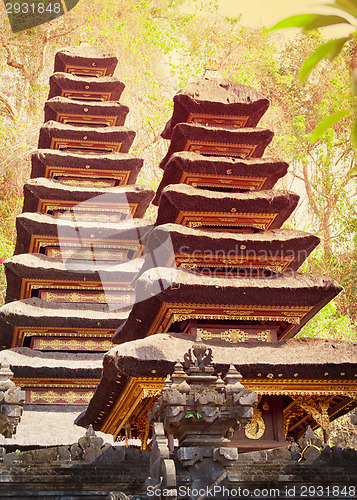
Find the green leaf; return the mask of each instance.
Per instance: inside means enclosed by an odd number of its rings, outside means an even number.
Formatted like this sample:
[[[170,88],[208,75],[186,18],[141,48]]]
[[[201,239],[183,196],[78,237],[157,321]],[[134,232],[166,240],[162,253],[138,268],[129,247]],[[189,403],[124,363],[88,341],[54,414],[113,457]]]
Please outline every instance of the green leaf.
[[[345,18],[340,16],[332,15],[316,15],[314,20],[313,20],[304,26],[304,30],[307,31],[333,25],[340,24],[344,24],[346,23],[351,25],[351,23]]]
[[[356,146],[357,146],[357,118],[356,116],[353,128],[353,139]]]
[[[322,45],[309,57],[305,60],[300,70],[300,81],[302,82],[306,80],[311,71],[322,59],[327,58],[331,61],[339,54],[342,49],[344,44],[351,38],[349,37],[339,38],[341,39],[330,40]]]
[[[352,70],[350,80],[351,91],[354,96],[357,96],[357,69],[353,69],[355,70]]]
[[[347,109],[343,109],[329,116],[318,124],[308,139],[311,143],[315,143],[327,129],[331,128],[334,125],[339,121],[352,112],[352,111]]]
[[[357,1],[355,0],[334,0],[336,1],[332,4],[325,4],[331,7],[333,7],[337,9],[342,10],[347,13],[356,18],[357,18]]]
[[[272,27],[271,30],[282,29],[286,28],[299,27],[303,28],[307,25],[315,20],[318,15],[314,14],[299,14],[301,15],[297,15],[291,16],[279,22]]]
[[[297,15],[291,16],[279,22],[272,27],[271,30],[281,29],[288,28],[297,27],[301,27],[305,31],[316,29],[322,27],[334,25],[339,24],[351,24],[349,20],[343,17],[335,15],[309,14],[301,14]]]
[[[354,167],[349,170],[347,175],[350,176],[354,177],[356,173],[357,176],[357,166]],[[356,242],[357,244],[357,235],[355,236]]]

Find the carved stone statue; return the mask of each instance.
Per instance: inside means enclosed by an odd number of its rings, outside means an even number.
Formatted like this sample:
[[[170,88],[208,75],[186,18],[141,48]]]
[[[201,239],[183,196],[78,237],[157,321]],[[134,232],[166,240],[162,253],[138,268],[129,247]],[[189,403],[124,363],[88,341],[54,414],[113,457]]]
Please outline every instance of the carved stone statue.
[[[14,375],[9,366],[0,364],[0,433],[6,438],[11,438],[16,432],[17,425],[20,421],[24,406],[25,394],[11,379]]]
[[[219,478],[225,475],[226,467],[233,465],[238,457],[237,449],[229,447],[230,439],[236,426],[248,423],[253,416],[253,408],[257,403],[258,399],[257,394],[245,389],[241,382],[242,376],[232,364],[224,378],[214,375],[214,368],[212,364],[212,349],[207,347],[199,337],[184,357],[184,364],[176,363],[172,377],[168,376],[165,382],[160,398],[148,415],[150,422],[162,422],[162,430],[179,440],[179,447],[177,451],[177,457],[183,466],[189,468],[193,488],[197,489],[210,487]],[[165,447],[166,453],[161,457],[156,453],[155,457],[156,469],[151,471],[156,477],[163,466],[163,461],[169,458]],[[163,475],[158,478],[162,483]]]

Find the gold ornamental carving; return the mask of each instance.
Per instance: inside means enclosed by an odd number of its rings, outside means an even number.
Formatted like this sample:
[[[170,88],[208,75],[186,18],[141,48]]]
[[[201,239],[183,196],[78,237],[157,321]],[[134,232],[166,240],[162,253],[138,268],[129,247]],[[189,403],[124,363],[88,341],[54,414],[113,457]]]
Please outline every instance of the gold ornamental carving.
[[[328,381],[321,379],[295,379],[245,379],[244,384],[246,388],[257,392],[260,396],[267,395],[276,395],[303,396],[306,401],[306,396],[314,395],[321,400],[321,396],[332,395],[337,394],[347,396],[347,405],[350,397],[357,399],[357,388],[354,380],[349,382],[339,380],[333,381]],[[130,378],[119,398],[108,411],[99,418],[100,430],[112,434],[116,436],[125,425],[140,410],[142,400],[149,397],[155,399],[161,392],[162,387],[164,383],[164,379],[154,378]],[[263,415],[255,412],[253,423],[248,429],[247,439],[258,439],[264,434],[265,424]],[[268,404],[263,403],[261,413],[268,410]],[[284,417],[285,421],[290,415],[286,415],[284,410]]]
[[[99,350],[108,351],[113,345],[111,340],[85,340],[81,341],[76,339],[65,340],[59,339],[39,339],[37,348],[41,350],[51,349],[54,350],[75,350],[73,351],[82,350]]]
[[[257,339],[260,341],[265,342],[269,342],[271,339],[270,330],[264,330],[266,331],[258,332],[257,335]]]
[[[237,156],[241,158],[247,158],[252,156],[257,148],[257,144],[224,143],[220,142],[202,141],[197,141],[187,140],[184,150],[187,151],[191,151],[203,154],[211,154],[215,153],[220,155]]]
[[[138,205],[138,203],[99,203],[88,200],[81,204],[70,200],[61,200],[54,204],[54,201],[50,199],[41,199],[38,204],[37,211],[43,212],[45,213],[49,211],[71,211],[75,206],[75,216],[77,217],[80,213],[97,212],[103,212],[106,214],[116,214],[120,215],[124,214],[129,215],[134,215]]]
[[[56,116],[56,121],[61,123],[73,125],[74,124],[79,123],[83,126],[91,125],[92,124],[96,126],[115,126],[117,120],[117,116],[109,115],[108,116],[102,115],[96,115],[84,114],[86,115],[71,113],[66,114],[58,112]]]
[[[100,67],[96,66],[96,62],[92,64],[93,67],[80,66],[79,64],[75,65],[71,64],[65,64],[65,67],[64,72],[76,75],[83,76],[90,76],[99,77],[106,76],[107,71],[107,67]]]
[[[114,405],[109,414],[101,426],[100,430],[104,432],[112,434],[116,437],[129,420],[144,398],[155,398],[160,395],[164,383],[164,379],[158,378],[151,378],[141,377],[139,378],[131,377],[128,381],[124,390],[120,397]]]
[[[61,389],[73,390],[78,389],[83,393],[83,390],[86,389],[92,390],[93,394],[97,386],[101,379],[76,379],[73,385],[73,379],[63,379],[61,378],[53,380],[54,379],[47,379],[31,378],[27,377],[23,378],[18,378],[14,377],[14,381],[16,381],[16,384],[22,387],[23,389],[30,390],[34,388],[43,389],[47,389],[51,388],[52,390],[57,391]]]
[[[88,165],[83,169],[83,168],[62,167],[50,165],[46,165],[44,177],[53,178],[59,176],[64,176],[69,179],[72,177],[78,177],[78,175],[88,176],[88,169],[90,169],[90,174],[92,179],[100,179],[106,178],[110,181],[115,180],[119,181],[119,185],[126,185],[130,175],[130,171],[122,170],[124,171],[117,171],[106,169],[95,169]]]
[[[267,400],[265,400],[264,405],[263,403],[262,409],[265,411],[269,411],[270,408]]]
[[[298,398],[293,398],[297,405],[298,405],[313,418],[320,427],[324,430],[328,431],[329,429],[330,421],[328,412],[329,406],[329,402],[326,401],[326,399],[321,400],[317,400],[313,398],[306,399],[301,397],[296,397]]]
[[[29,247],[29,253],[39,253],[41,248],[44,248],[49,246],[61,248],[70,247],[71,250],[74,246],[77,250],[87,249],[94,242],[89,238],[85,238],[81,240],[81,244],[78,244],[78,238],[61,239],[61,245],[59,246],[58,236],[51,237],[37,234],[31,235],[31,239]],[[102,239],[98,238],[96,241],[96,252],[100,249],[107,249],[118,250],[127,249],[136,252],[142,247],[136,242],[128,240]]]
[[[249,333],[243,331],[238,329],[230,329],[226,331],[215,333],[202,329],[198,329],[197,332],[203,340],[208,340],[216,338],[232,343],[244,342],[249,340]]]
[[[20,297],[22,299],[31,297],[31,291],[35,289],[42,289],[48,291],[48,289],[63,290],[65,291],[72,290],[76,292],[80,289],[86,289],[89,291],[96,291],[103,292],[103,283],[95,281],[91,282],[75,281],[68,281],[68,283],[64,281],[42,280],[34,281],[26,278],[22,279]],[[133,288],[128,283],[122,282],[108,282],[104,284],[106,289],[109,292],[127,291],[129,293],[133,291]]]
[[[78,100],[99,101],[109,101],[111,98],[111,92],[104,92],[94,91],[86,92],[75,90],[63,90],[61,95],[70,99]],[[103,75],[99,75],[95,74],[94,76],[105,76]],[[87,76],[93,76],[91,73]]]
[[[237,255],[236,253],[235,258],[222,256],[221,255],[209,257],[203,253],[195,253],[195,257],[188,258],[186,254],[175,253],[176,265],[187,269],[198,268],[202,267],[207,268],[225,267],[225,266],[242,268],[250,270],[257,269],[268,270],[275,273],[284,271],[289,265],[293,261],[293,257],[279,257],[273,256],[252,258],[246,254]]]
[[[51,248],[51,257],[58,258],[64,258],[62,259],[73,258],[79,260],[93,260],[94,258],[97,260],[123,260],[125,257],[124,253],[119,251],[118,252],[114,251],[112,252],[106,251],[90,250],[92,249],[85,250],[81,248],[75,248],[63,249],[59,247]]]
[[[187,184],[195,187],[199,186],[202,188],[208,188],[213,187],[217,188],[232,187],[236,189],[257,190],[261,190],[267,178],[265,177],[241,176],[209,174],[200,174],[198,175],[184,172],[179,180],[179,184]]]
[[[19,328],[18,330],[19,336],[28,337],[32,337],[36,336],[41,337],[46,337],[53,336],[60,337],[71,336],[84,338],[89,337],[100,337],[107,336],[111,338],[115,330],[111,329],[82,329],[54,328],[34,327],[32,328]]]
[[[194,309],[186,309],[182,308],[184,309],[171,309],[167,312],[166,316],[168,317],[172,314],[177,314],[175,313],[184,314],[189,314],[194,313]]]
[[[264,420],[262,416],[262,412],[258,408],[254,408],[253,413],[253,417],[249,423],[244,427],[244,431],[245,435],[248,439],[252,439],[256,440],[261,438],[264,434],[265,430],[265,424]]]
[[[91,221],[112,222],[116,222],[121,220],[121,214],[97,214],[89,212],[83,213],[76,212],[76,219],[83,221]],[[53,215],[62,218],[60,219],[72,220],[72,215],[60,211]]]
[[[226,115],[216,114],[194,113],[190,113],[187,122],[200,123],[204,125],[216,125],[220,126],[224,125],[236,128],[241,128],[245,127],[248,120],[250,116],[240,115]]]
[[[67,151],[76,150],[84,150],[89,152],[98,150],[112,152],[119,152],[122,146],[122,142],[96,141],[90,141],[78,139],[70,139],[54,137],[51,140],[50,149],[61,150],[69,150]]]
[[[250,389],[263,395],[275,395],[284,394],[292,397],[296,396],[311,396],[312,394],[317,396],[332,395],[338,394],[349,397],[352,399],[357,399],[357,387],[355,381],[342,381],[338,380],[334,381],[330,381],[315,379],[277,379],[273,381],[265,379],[251,379],[249,380],[245,380],[245,386]]]
[[[73,292],[67,293],[64,291],[61,293],[57,293],[49,291],[46,291],[46,300],[51,301],[63,301],[75,303],[85,302],[89,302],[89,301],[102,304],[103,303],[130,303],[133,301],[133,297],[129,294],[112,296],[111,294],[99,293],[89,293]]]
[[[96,187],[101,187],[105,188],[108,187],[112,187],[112,183],[109,179],[108,181],[102,180],[94,181],[83,179],[76,179],[69,178],[65,179],[62,179],[60,183],[72,186]]]
[[[198,228],[200,227],[205,223],[197,221],[195,222],[190,222],[188,223],[188,227],[193,228]]]
[[[159,327],[163,326],[163,332],[167,332],[174,322],[192,319],[217,320],[247,320],[247,318],[251,321],[282,321],[288,323],[280,339],[285,337],[294,327],[294,325],[298,325],[303,318],[311,311],[312,307],[308,306],[277,306],[247,305],[235,305],[230,306],[226,304],[221,305],[217,304],[169,303],[163,303],[152,324],[148,332],[148,336],[157,333]]]
[[[277,213],[259,213],[237,212],[232,213],[226,212],[214,212],[180,211],[176,218],[175,223],[192,227],[209,226],[216,227],[224,226],[228,225],[232,227],[250,227],[262,230],[267,230],[271,225],[277,216]]]
[[[242,342],[246,342],[249,338],[249,333],[243,331],[238,329],[229,329],[229,330],[222,332],[222,337],[227,339],[228,340],[233,343]]]
[[[78,401],[85,403],[89,403],[94,393],[93,391],[89,391],[84,393],[80,393],[72,391],[68,391],[61,393],[54,391],[50,390],[48,391],[38,392],[34,391],[30,391],[30,399],[31,403],[35,403],[39,401],[44,401],[49,404],[63,404],[63,402],[70,404],[74,404]]]
[[[286,438],[288,434],[290,429],[290,425],[291,421],[304,415],[304,410],[301,408],[294,406],[293,411],[287,415],[284,415],[284,430]]]

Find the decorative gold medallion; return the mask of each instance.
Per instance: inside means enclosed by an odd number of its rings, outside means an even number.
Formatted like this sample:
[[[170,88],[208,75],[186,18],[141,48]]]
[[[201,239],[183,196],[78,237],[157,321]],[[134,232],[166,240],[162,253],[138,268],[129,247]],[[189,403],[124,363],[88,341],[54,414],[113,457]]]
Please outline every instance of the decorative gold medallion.
[[[245,436],[249,439],[255,439],[255,440],[259,439],[264,435],[265,429],[265,424],[264,420],[262,416],[262,412],[258,409],[254,408],[253,418],[251,420],[244,428]]]

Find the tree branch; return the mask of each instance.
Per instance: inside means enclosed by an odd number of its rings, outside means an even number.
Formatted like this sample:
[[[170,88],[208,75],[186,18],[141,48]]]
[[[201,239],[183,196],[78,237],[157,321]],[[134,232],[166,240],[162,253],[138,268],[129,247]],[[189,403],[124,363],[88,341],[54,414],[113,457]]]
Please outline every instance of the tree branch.
[[[312,194],[311,182],[309,178],[307,166],[307,162],[302,162],[302,166],[304,179],[305,187],[309,202],[316,215],[319,215],[320,213],[319,209],[314,199],[313,192]]]
[[[289,173],[296,178],[305,182],[305,179],[294,172],[293,171],[289,172]]]
[[[29,74],[24,64],[20,63],[13,58],[12,52],[10,46],[2,41],[3,42],[1,42],[7,53],[7,58],[6,63],[7,65],[16,69],[19,69],[23,75],[25,79],[29,79]]]
[[[16,109],[12,104],[8,98],[4,94],[0,93],[0,102],[2,102],[8,112],[8,113],[12,119],[12,120],[16,122],[18,120],[19,116]]]
[[[161,137],[160,133],[159,135],[158,133],[153,139],[153,140],[148,143],[139,150],[139,154],[141,155],[144,151],[154,145]]]
[[[55,35],[50,35],[48,38],[49,41],[51,41],[57,38],[63,37],[71,33],[77,29],[78,28],[85,26],[87,24],[84,22],[80,24],[79,24],[68,30],[64,32],[59,33]]]
[[[42,45],[41,56],[39,64],[36,70],[31,76],[30,81],[31,87],[35,84],[37,80],[39,75],[41,75],[45,65],[46,54],[47,52],[47,47],[50,39],[49,36],[49,28],[47,28],[43,35],[42,40]]]

